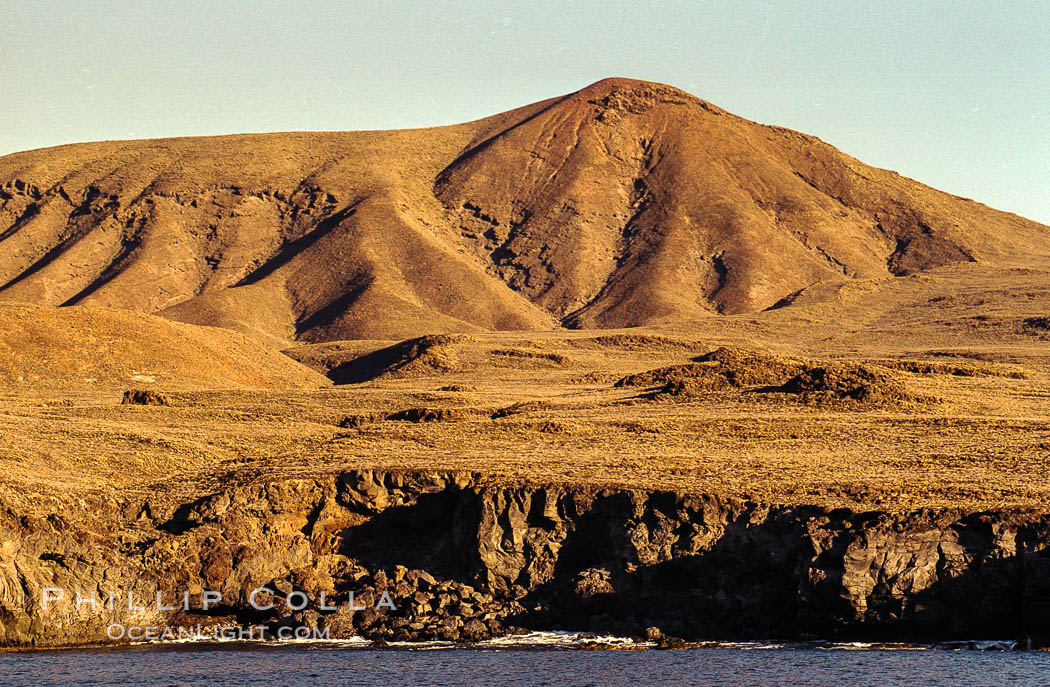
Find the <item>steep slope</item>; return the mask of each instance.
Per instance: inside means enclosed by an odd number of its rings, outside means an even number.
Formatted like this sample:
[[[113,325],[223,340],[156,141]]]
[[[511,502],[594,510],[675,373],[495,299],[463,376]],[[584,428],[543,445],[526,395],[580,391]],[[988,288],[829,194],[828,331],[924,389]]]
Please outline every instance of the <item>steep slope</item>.
[[[588,87],[516,126],[474,144],[440,175],[435,192],[472,232],[470,239],[504,280],[572,326],[601,327],[636,325],[720,313],[740,313],[768,308],[791,293],[818,282],[885,277],[967,261],[1027,261],[1050,250],[1048,228],[934,190],[890,172],[866,166],[812,137],[749,122],[669,86],[613,79]]]
[[[56,308],[0,304],[0,386],[17,389],[90,391],[135,388],[188,389],[200,388],[309,389],[328,385],[327,379],[289,358],[238,333],[216,328],[199,327],[126,311],[78,307]]]
[[[82,305],[124,308],[188,322],[234,328],[272,346],[352,338],[401,339],[432,332],[633,326],[766,309],[815,284],[900,275],[968,261],[1024,266],[1050,257],[1048,228],[862,164],[812,137],[749,122],[669,86],[611,78],[575,93],[468,124],[410,131],[254,135],[81,144],[0,157],[0,299],[46,305]]]
[[[550,328],[554,319],[491,277],[474,260],[460,253],[434,220],[444,212],[428,190],[434,176],[460,146],[456,128],[446,130],[384,133],[276,135],[90,144],[9,156],[0,163],[0,179],[15,177],[3,187],[0,211],[0,299],[48,305],[83,305],[124,308],[196,323],[232,327],[273,344],[284,345],[296,338],[404,338],[423,328],[462,332],[477,329]]]

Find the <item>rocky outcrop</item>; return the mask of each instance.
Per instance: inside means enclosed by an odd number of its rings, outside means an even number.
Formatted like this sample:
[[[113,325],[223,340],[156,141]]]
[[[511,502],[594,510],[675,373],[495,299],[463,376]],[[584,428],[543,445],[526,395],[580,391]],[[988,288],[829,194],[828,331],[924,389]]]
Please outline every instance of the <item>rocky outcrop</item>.
[[[105,499],[72,504],[43,519],[7,510],[0,517],[0,640],[6,645],[52,646],[110,641],[114,625],[174,627],[208,625],[308,628],[336,637],[360,635],[377,640],[441,639],[471,641],[524,628],[553,628],[694,639],[785,637],[916,639],[1031,636],[1038,643],[1050,635],[1050,515],[1015,512],[981,513],[919,511],[903,515],[801,506],[773,506],[707,496],[635,490],[497,485],[471,473],[384,473],[356,471],[321,479],[283,481],[233,487],[182,505],[164,505],[160,499]]]

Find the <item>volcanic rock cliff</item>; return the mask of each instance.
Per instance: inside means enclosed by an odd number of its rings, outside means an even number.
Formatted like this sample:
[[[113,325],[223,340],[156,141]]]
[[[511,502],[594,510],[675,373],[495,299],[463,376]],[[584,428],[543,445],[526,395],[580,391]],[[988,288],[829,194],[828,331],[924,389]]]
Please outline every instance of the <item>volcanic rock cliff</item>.
[[[4,512],[0,572],[0,639],[4,644],[45,646],[106,642],[108,626],[225,624],[325,628],[331,637],[365,636],[377,640],[437,639],[471,641],[525,628],[553,628],[699,639],[783,637],[934,639],[992,636],[1048,638],[1050,601],[1050,518],[1024,513],[915,512],[902,515],[809,507],[774,507],[738,500],[642,490],[494,486],[469,473],[382,473],[359,470],[324,479],[273,482],[227,490],[170,509],[150,500],[86,504],[40,519]],[[111,609],[74,603],[76,594],[104,599],[114,589],[121,595]],[[191,610],[159,611],[154,600],[159,590],[168,606],[189,592]],[[297,590],[310,600],[307,609],[291,610],[285,600]],[[221,592],[222,603],[200,611],[202,592]],[[248,595],[256,588],[268,589],[254,600],[273,609],[255,610]],[[127,609],[129,591],[141,610]],[[397,610],[378,603],[385,593]],[[345,599],[354,590],[356,611]]]

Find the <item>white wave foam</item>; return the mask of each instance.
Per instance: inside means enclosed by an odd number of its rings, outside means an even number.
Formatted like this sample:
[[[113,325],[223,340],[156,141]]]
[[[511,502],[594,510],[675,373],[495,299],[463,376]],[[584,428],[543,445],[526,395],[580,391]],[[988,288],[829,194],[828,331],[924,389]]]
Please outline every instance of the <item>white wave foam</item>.
[[[650,643],[636,643],[630,638],[608,635],[601,635],[564,631],[536,631],[523,634],[502,636],[480,642],[476,645],[480,648],[546,647],[551,648],[573,648],[590,642],[617,646],[654,646]]]

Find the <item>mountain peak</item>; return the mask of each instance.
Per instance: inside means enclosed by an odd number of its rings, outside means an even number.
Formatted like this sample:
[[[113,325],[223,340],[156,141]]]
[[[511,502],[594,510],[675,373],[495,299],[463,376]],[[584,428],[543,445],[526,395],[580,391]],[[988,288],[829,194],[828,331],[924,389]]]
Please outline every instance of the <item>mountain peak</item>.
[[[67,146],[0,157],[0,300],[126,308],[195,323],[231,327],[278,346],[294,340],[401,339],[426,333],[565,327],[623,327],[750,312],[781,305],[813,285],[882,278],[977,261],[1017,265],[1050,258],[1046,228],[863,164],[812,137],[726,115],[725,111],[666,84],[610,77],[564,97],[470,123],[434,129],[379,132],[273,134]]]
[[[607,77],[593,83],[577,91],[591,96],[598,95],[607,95],[613,91],[622,90],[667,89],[685,93],[674,87],[662,83],[623,77]]]

